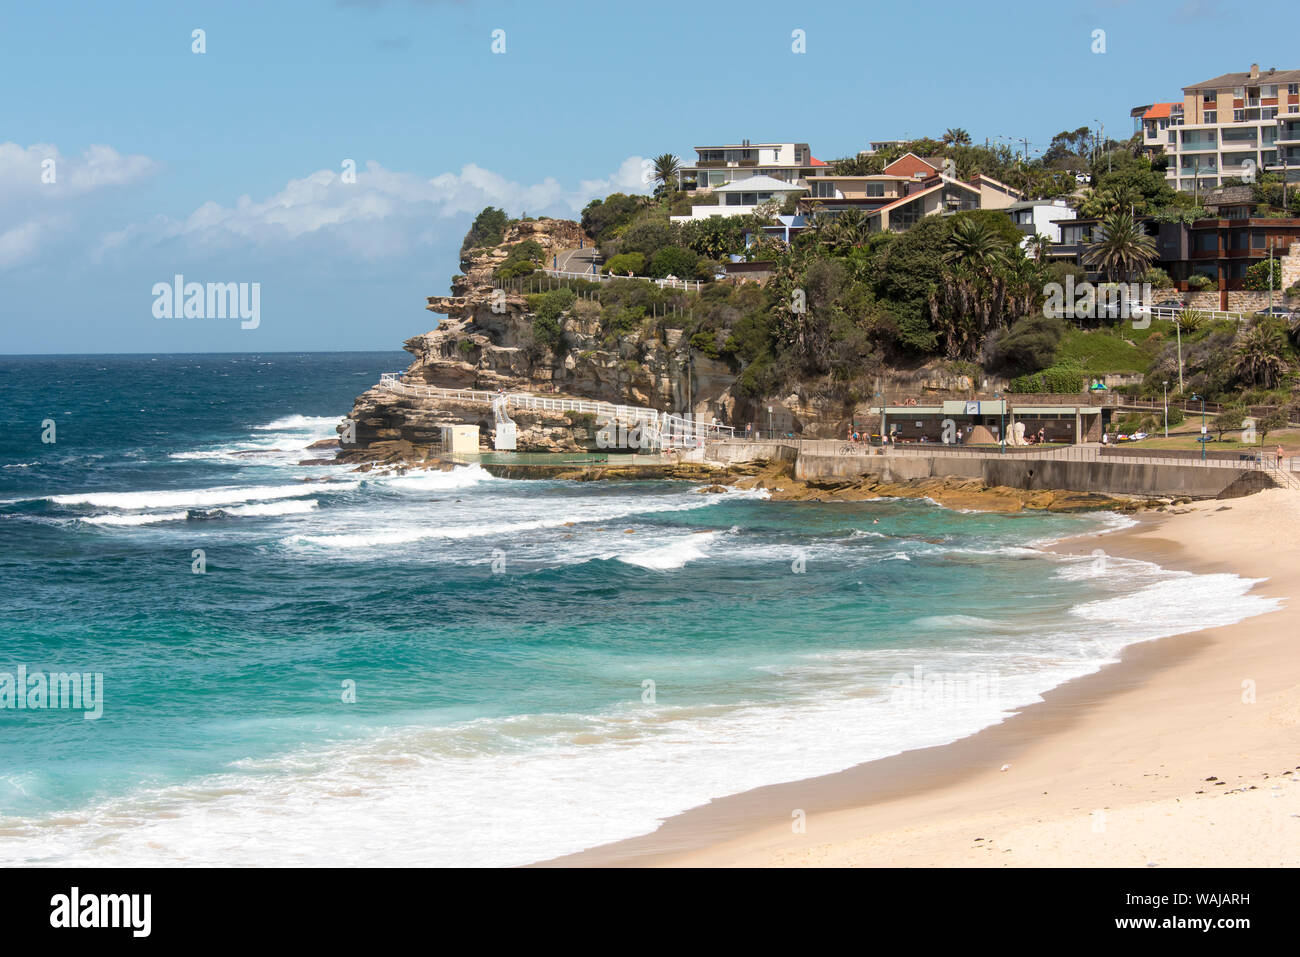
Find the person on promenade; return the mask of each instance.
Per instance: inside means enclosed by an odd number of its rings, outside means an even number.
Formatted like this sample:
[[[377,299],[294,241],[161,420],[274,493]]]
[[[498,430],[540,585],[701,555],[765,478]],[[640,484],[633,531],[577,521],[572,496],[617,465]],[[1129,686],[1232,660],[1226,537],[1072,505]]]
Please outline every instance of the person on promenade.
[[[1282,468],[1284,455],[1284,451],[1281,445],[1278,445],[1275,450],[1276,454],[1277,465],[1278,469]]]

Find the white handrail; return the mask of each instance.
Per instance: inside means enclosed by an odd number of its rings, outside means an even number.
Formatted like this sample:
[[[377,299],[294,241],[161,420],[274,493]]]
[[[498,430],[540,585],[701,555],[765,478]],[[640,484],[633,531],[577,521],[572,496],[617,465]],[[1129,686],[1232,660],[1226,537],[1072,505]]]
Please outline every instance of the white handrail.
[[[704,422],[693,417],[664,412],[650,408],[621,405],[593,400],[556,398],[516,392],[503,393],[478,390],[447,389],[426,384],[405,382],[402,373],[382,373],[380,386],[391,391],[437,399],[531,410],[571,412],[600,416],[625,427],[639,427],[648,436],[651,447],[669,448],[684,447],[698,448],[707,439],[728,439],[734,437],[734,427]]]

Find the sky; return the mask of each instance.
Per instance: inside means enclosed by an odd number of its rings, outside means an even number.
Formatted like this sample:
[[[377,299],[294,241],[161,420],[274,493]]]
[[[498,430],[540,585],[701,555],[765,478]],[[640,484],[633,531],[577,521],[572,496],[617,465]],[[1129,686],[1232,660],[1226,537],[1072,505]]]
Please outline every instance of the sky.
[[[435,326],[424,297],[445,294],[473,215],[489,204],[517,215],[576,217],[588,201],[615,191],[644,192],[643,160],[667,151],[693,161],[693,147],[739,141],[808,142],[821,160],[853,155],[871,140],[934,136],[961,126],[974,138],[1042,152],[1057,131],[1104,123],[1108,135],[1130,136],[1134,105],[1177,99],[1183,86],[1251,66],[1300,69],[1293,0],[1253,3],[1249,18],[1217,0],[875,4],[540,2],[531,0],[279,0],[273,3],[91,2],[0,4],[0,354],[385,350]],[[256,319],[163,316],[161,286],[183,283],[242,283],[258,292]]]

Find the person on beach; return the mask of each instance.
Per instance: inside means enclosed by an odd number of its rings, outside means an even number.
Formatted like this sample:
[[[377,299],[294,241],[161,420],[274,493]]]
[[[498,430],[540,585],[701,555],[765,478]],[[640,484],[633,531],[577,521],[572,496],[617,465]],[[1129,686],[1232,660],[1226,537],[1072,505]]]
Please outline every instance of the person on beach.
[[[1275,449],[1276,455],[1277,467],[1282,469],[1284,454],[1284,450],[1279,444]]]

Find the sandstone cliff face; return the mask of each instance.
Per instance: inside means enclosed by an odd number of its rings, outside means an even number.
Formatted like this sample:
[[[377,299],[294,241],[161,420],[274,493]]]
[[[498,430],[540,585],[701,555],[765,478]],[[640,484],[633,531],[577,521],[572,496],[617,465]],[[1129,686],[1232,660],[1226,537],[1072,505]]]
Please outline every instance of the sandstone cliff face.
[[[531,238],[550,254],[578,247],[579,225],[568,221],[545,220],[512,225],[501,248],[471,251],[462,264],[465,274],[452,278],[452,295],[429,297],[427,309],[446,316],[433,330],[407,340],[403,347],[415,357],[404,373],[404,381],[442,388],[534,393],[648,407],[671,412],[687,411],[729,422],[736,406],[730,392],[736,376],[730,367],[691,348],[679,329],[665,329],[661,337],[630,336],[611,342],[601,330],[597,304],[579,299],[560,320],[564,345],[554,353],[536,341],[526,295],[497,289],[491,275],[507,256],[505,246]],[[440,440],[440,426],[454,423],[479,424],[483,445],[490,449],[496,422],[489,406],[402,394],[377,386],[358,397],[350,418],[355,425],[356,447],[344,447],[344,459],[380,458],[406,442],[420,450]],[[512,410],[519,451],[572,451],[595,448],[597,425],[590,417],[566,413],[531,413]]]

